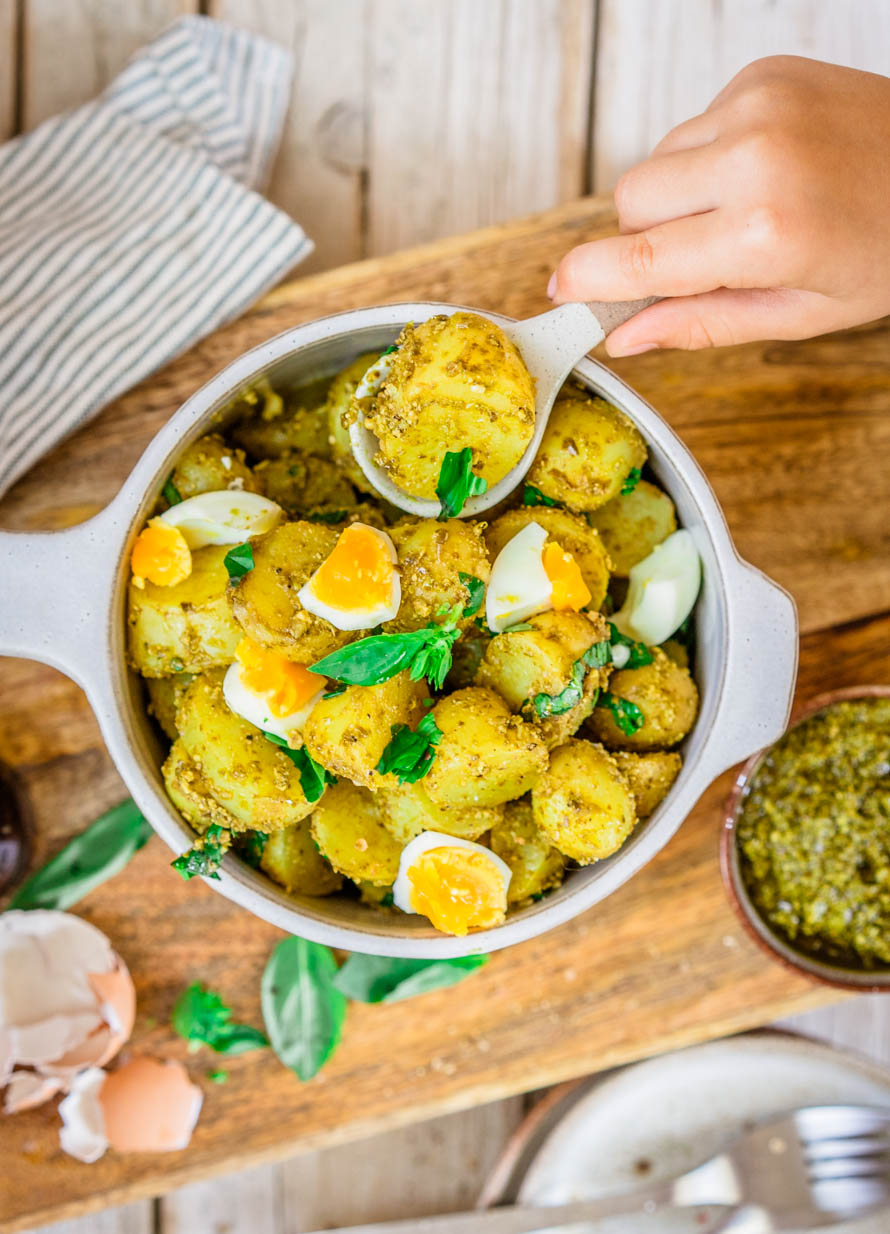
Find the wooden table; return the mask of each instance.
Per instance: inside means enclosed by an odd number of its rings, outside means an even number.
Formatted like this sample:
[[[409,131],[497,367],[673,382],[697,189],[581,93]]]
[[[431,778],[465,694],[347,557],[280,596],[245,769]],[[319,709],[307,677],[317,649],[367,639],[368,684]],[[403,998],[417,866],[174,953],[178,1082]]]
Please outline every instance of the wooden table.
[[[715,860],[721,808],[731,774],[710,788],[667,850],[609,900],[555,932],[498,955],[460,989],[394,1007],[352,1007],[343,1047],[321,1077],[303,1086],[265,1052],[231,1060],[229,1083],[217,1087],[202,1079],[216,1058],[188,1055],[169,1029],[169,1012],[181,988],[197,978],[222,991],[240,1017],[259,1024],[259,975],[279,932],[202,887],[184,884],[169,868],[169,853],[154,839],[124,873],[83,902],[81,910],[112,937],[133,970],[140,1004],[133,1044],[161,1055],[183,1057],[206,1090],[205,1107],[190,1149],[166,1157],[107,1157],[87,1168],[60,1153],[53,1106],[0,1122],[4,1182],[0,1192],[0,1230],[7,1231],[163,1191],[189,1180],[288,1155],[298,1148],[349,1139],[760,1023],[824,1002],[830,995],[766,960],[744,937],[726,903]],[[795,592],[803,633],[800,689],[804,697],[831,686],[890,679],[890,526],[886,493],[890,484],[890,321],[812,342],[758,345],[698,355],[651,353],[616,365],[665,415],[699,457],[723,503],[741,552]],[[615,226],[609,203],[590,198],[528,220],[322,274],[279,288],[246,317],[216,334],[125,397],[63,446],[0,503],[0,524],[25,529],[65,526],[89,515],[109,499],[153,432],[198,385],[246,348],[292,324],[347,307],[425,297],[525,315],[545,308],[542,289],[557,258],[570,245]],[[17,767],[37,820],[39,860],[123,794],[81,692],[59,674],[31,662],[0,663],[0,757]]]

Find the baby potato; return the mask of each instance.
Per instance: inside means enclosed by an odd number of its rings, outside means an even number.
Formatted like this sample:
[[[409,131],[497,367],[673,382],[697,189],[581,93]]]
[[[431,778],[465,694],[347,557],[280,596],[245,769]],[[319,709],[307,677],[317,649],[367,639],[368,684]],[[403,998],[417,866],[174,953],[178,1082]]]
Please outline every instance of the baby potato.
[[[305,800],[298,769],[281,749],[266,739],[262,732],[231,711],[225,702],[222,690],[223,670],[215,670],[195,679],[185,692],[177,713],[177,723],[183,747],[199,771],[212,797],[236,818],[238,826],[270,832],[306,818],[314,807]]]
[[[176,710],[187,687],[193,679],[193,674],[180,673],[166,678],[146,678],[145,683],[149,700],[147,709],[154,717],[162,730],[173,742],[178,736],[175,723]]]
[[[242,632],[232,612],[228,592],[229,576],[224,564],[227,546],[210,546],[192,553],[192,573],[182,582],[172,586],[158,586],[147,581],[141,589],[131,579],[128,592],[129,653],[131,662],[145,677],[156,678],[184,672],[198,673],[212,667],[231,663]]]
[[[268,836],[260,861],[261,869],[292,894],[323,896],[339,891],[342,886],[342,879],[319,852],[312,837],[309,818],[304,818],[299,822],[279,829]]]
[[[387,829],[402,846],[424,831],[435,831],[473,841],[477,840],[501,819],[504,806],[443,806],[432,801],[421,780],[415,783],[395,784],[382,787],[377,791],[381,820]]]
[[[484,533],[489,555],[493,562],[505,544],[530,523],[534,522],[545,529],[549,539],[554,541],[573,556],[581,571],[584,581],[591,593],[590,607],[599,609],[604,601],[609,585],[610,563],[609,557],[597,531],[589,526],[584,518],[569,511],[551,507],[523,507],[504,512],[491,523]]]
[[[681,756],[675,752],[656,751],[640,753],[625,751],[614,751],[612,756],[627,780],[634,797],[638,817],[643,820],[652,814],[670,790],[682,766]]]
[[[401,846],[386,829],[380,820],[379,807],[374,794],[347,781],[341,781],[328,789],[312,816],[311,825],[312,835],[320,850],[336,871],[355,881],[390,887],[398,874]]]
[[[377,459],[400,488],[415,496],[435,500],[441,465],[446,451],[460,451],[470,443],[473,451],[473,471],[493,485],[518,463],[533,435],[535,398],[534,384],[518,350],[499,326],[476,313],[460,312],[438,315],[417,326],[408,324],[399,336],[397,351],[391,357],[391,372],[365,414],[365,422],[381,445]]]
[[[432,519],[408,519],[391,528],[390,533],[397,550],[401,577],[401,605],[398,615],[384,626],[387,631],[399,632],[418,629],[434,620],[446,620],[441,610],[449,611],[456,606],[464,609],[470,601],[469,589],[459,576],[463,573],[487,583],[490,576],[490,564],[482,533],[484,524],[457,519],[442,522]],[[474,618],[462,618],[458,624],[468,626]]]
[[[515,906],[526,906],[532,899],[562,884],[566,863],[566,859],[539,830],[534,821],[531,802],[527,798],[509,803],[505,806],[503,819],[492,827],[490,845],[493,852],[506,862],[511,871],[511,880],[508,890],[508,904]]]
[[[324,507],[348,510],[355,506],[356,494],[352,485],[335,463],[328,459],[295,451],[287,451],[278,458],[265,460],[257,464],[256,474],[265,486],[266,495],[281,506],[291,515],[299,515]]]
[[[540,831],[559,852],[583,866],[609,856],[618,850],[631,832],[637,820],[634,798],[626,779],[614,759],[602,746],[574,738],[552,751],[549,766],[532,790],[533,819]]]
[[[620,409],[571,385],[564,387],[554,405],[537,454],[527,475],[527,481],[575,512],[593,511],[616,497],[631,470],[643,467],[647,454],[645,441],[631,420]]]
[[[535,783],[547,765],[546,746],[534,727],[511,713],[505,702],[492,690],[479,687],[470,687],[441,698],[431,712],[442,734],[433,763],[422,783],[427,793],[437,805],[470,807],[498,805],[522,795]]]
[[[610,710],[604,706],[597,706],[585,724],[592,736],[610,748],[636,750],[650,750],[673,746],[682,740],[693,726],[698,711],[698,691],[689,671],[674,662],[659,648],[652,648],[653,663],[634,669],[623,669],[615,672],[609,682],[609,693],[633,703],[641,710],[645,722],[635,733],[626,734],[619,728]]]
[[[235,831],[240,829],[240,822],[214,798],[207,783],[186,750],[182,741],[177,739],[173,744],[161,770],[167,792],[171,800],[185,820],[200,834],[213,824]]]
[[[675,663],[683,668],[689,668],[690,661],[688,645],[676,639],[670,639],[661,645],[661,648],[668,657]]]
[[[356,462],[352,452],[348,426],[343,419],[344,413],[350,410],[354,390],[365,373],[379,357],[378,352],[367,352],[359,356],[336,375],[329,388],[324,407],[331,453],[345,475],[358,490],[372,494],[374,490]]]
[[[539,695],[558,696],[570,686],[575,676],[575,666],[592,646],[609,638],[608,624],[599,614],[553,611],[530,618],[527,624],[532,628],[504,632],[489,641],[476,677],[476,684],[494,689],[514,712],[521,712],[524,718],[534,725],[549,749],[560,745],[577,730],[592,710],[596,693],[608,681],[609,667],[581,666],[582,683],[581,696],[572,706],[557,714],[543,715],[534,702]]]
[[[263,486],[246,463],[243,451],[229,446],[219,434],[208,434],[191,444],[179,457],[170,478],[183,500],[201,493],[236,488],[263,494]]]
[[[303,736],[306,748],[314,759],[336,775],[345,777],[359,785],[376,787],[383,779],[375,770],[396,726],[407,723],[413,729],[426,712],[422,702],[429,697],[425,682],[411,680],[406,670],[385,681],[373,686],[350,686],[343,692],[331,698],[323,698],[312,708],[304,727]]]
[[[273,390],[267,381],[262,381],[239,400],[246,412],[228,430],[230,436],[255,459],[278,458],[290,451],[298,451],[327,456],[329,452],[327,418],[323,407],[315,405],[303,406]]]
[[[340,631],[329,622],[306,611],[298,601],[298,592],[334,548],[340,529],[320,523],[297,521],[282,524],[267,534],[253,541],[254,567],[233,587],[231,595],[234,614],[244,631],[256,641],[295,661],[310,664],[351,641],[361,632]]]
[[[626,578],[632,567],[651,553],[653,549],[677,529],[675,508],[669,496],[653,484],[641,479],[630,493],[618,495],[590,515],[590,522],[598,531],[611,559],[613,573]]]

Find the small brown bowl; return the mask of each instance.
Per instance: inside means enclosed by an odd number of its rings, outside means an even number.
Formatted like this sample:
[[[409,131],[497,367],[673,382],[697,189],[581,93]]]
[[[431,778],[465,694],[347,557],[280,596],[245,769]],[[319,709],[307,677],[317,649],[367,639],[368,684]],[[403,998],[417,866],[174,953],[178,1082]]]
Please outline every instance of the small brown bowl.
[[[750,897],[742,876],[735,830],[739,813],[750,783],[771,746],[753,755],[743,766],[728,797],[720,844],[720,861],[723,880],[731,903],[748,935],[772,958],[788,968],[813,980],[836,988],[863,993],[890,992],[890,969],[867,970],[821,961],[795,948],[762,918]],[[890,696],[890,685],[871,685],[844,688],[822,694],[794,708],[789,728],[837,702]]]

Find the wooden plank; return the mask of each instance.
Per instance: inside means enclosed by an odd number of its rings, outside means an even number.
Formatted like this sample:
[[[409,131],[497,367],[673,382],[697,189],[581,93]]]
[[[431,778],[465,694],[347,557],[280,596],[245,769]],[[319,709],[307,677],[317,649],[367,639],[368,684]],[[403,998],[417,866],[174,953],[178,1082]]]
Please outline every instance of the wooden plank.
[[[156,1234],[154,1219],[153,1203],[148,1199],[124,1207],[107,1209],[84,1217],[56,1223],[33,1230],[30,1234]],[[158,1231],[157,1234],[167,1234],[167,1231]]]
[[[890,1067],[890,1005],[884,995],[873,994],[859,996],[834,1005],[789,1017],[778,1026],[819,1038],[869,1057]]]
[[[452,0],[450,4],[420,5],[411,0],[374,0],[369,33],[369,80],[376,84],[368,105],[368,252],[378,254],[552,205],[583,192],[595,0],[498,0],[481,6],[473,0]]]
[[[756,58],[773,54],[798,54],[886,74],[890,44],[890,9],[884,0],[859,0],[853,5],[838,4],[835,0],[750,0],[718,5],[705,0],[601,0],[597,52],[595,100],[592,140],[594,187],[598,192],[610,191],[623,171],[645,157],[670,128],[701,111],[740,68]]]
[[[324,0],[210,0],[209,14],[264,35],[289,49],[294,56],[294,75],[290,105],[267,196],[301,224],[317,247],[301,268],[305,273],[355,260],[364,255],[363,196],[366,171],[365,154],[366,99],[365,44],[368,9],[367,0],[339,0],[335,6]]]
[[[66,4],[55,0],[24,0],[23,128],[30,129],[48,117],[92,99],[123,67],[128,58],[178,16],[198,10],[198,0],[74,0]]]
[[[17,0],[0,0],[0,141],[4,141],[14,135],[16,126],[16,98],[18,82],[17,13]]]

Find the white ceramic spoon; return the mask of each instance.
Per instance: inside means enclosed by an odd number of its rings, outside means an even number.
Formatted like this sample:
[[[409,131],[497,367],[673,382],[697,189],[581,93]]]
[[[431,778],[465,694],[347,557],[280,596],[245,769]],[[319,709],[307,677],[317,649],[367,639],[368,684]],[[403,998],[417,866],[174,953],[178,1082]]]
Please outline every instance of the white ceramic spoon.
[[[654,302],[657,297],[636,301],[618,302],[569,303],[532,318],[504,325],[505,333],[518,348],[535,382],[536,391],[534,432],[530,442],[519,462],[508,474],[482,494],[469,497],[460,517],[477,516],[506,497],[524,478],[537,452],[556,396],[575,364],[613,330]],[[350,427],[350,438],[354,455],[363,473],[379,494],[392,504],[407,512],[421,517],[435,518],[441,509],[438,501],[414,497],[401,490],[375,461],[379,446],[378,440],[358,419]],[[388,373],[388,363],[383,357],[370,368],[355,392],[360,396],[378,388]]]

